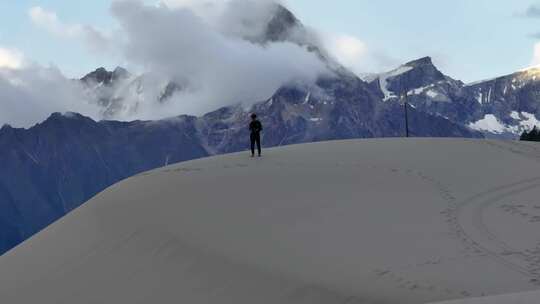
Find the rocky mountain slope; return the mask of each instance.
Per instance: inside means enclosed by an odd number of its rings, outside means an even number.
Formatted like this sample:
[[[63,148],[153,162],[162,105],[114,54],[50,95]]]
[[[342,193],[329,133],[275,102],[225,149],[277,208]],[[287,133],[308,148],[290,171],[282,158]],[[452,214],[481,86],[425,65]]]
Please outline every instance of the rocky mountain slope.
[[[408,63],[390,72],[373,77],[370,83],[373,88],[379,91],[379,95],[385,102],[392,102],[403,101],[405,96],[411,105],[422,111],[443,117],[457,124],[483,132],[487,137],[508,138],[515,138],[525,130],[539,124],[536,117],[540,116],[540,68],[533,68],[493,79],[467,84],[445,75],[436,68],[429,56]]]
[[[540,114],[540,68],[532,68],[493,79],[467,84],[443,74],[433,63],[429,56],[405,64],[391,71],[370,77],[366,82],[329,60],[328,63],[336,75],[322,77],[317,83],[309,85],[290,85],[276,93],[278,95],[290,89],[305,97],[310,93],[310,99],[345,100],[337,94],[357,95],[375,108],[380,109],[396,108],[406,100],[413,108],[421,112],[448,120],[447,124],[457,125],[461,128],[481,132],[487,137],[512,139],[517,137],[525,130],[529,130],[540,124],[537,118]],[[114,117],[120,112],[132,112],[137,110],[137,101],[152,98],[157,103],[173,102],[168,99],[184,87],[174,82],[151,83],[151,78],[144,75],[136,77],[118,76],[114,75],[130,75],[124,69],[119,68],[115,71],[109,72],[99,69],[82,79],[88,84],[89,92],[95,94],[103,107],[104,117]],[[314,114],[321,114],[310,110],[311,115],[304,115],[308,120],[321,118]],[[392,121],[400,121],[403,115],[395,111]],[[436,134],[432,130],[423,133],[417,129],[417,135]],[[379,136],[383,133],[371,130],[369,136]],[[373,113],[365,112],[366,116],[372,117]],[[108,76],[102,76],[100,72],[106,72]]]
[[[208,155],[196,134],[194,119],[187,117],[177,117],[174,121],[150,122],[132,122],[128,123],[107,121],[98,122],[74,113],[62,114],[56,113],[42,123],[28,130],[11,128],[6,126],[0,129],[0,162],[2,166],[0,173],[0,252],[6,251],[80,205],[95,194],[116,182],[139,172],[172,163]]]

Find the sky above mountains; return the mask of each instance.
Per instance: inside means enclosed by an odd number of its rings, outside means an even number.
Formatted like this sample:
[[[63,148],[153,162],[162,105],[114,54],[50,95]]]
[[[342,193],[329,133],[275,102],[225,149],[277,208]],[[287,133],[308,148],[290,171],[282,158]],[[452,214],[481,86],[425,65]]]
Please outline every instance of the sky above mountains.
[[[433,57],[437,65],[451,76],[468,82],[509,73],[540,62],[540,49],[535,50],[535,45],[540,39],[540,2],[532,0],[498,1],[479,0],[433,1],[426,0],[392,1],[345,0],[333,1],[288,0],[284,3],[307,25],[314,28],[324,37],[333,53],[341,57],[343,63],[358,73],[382,72],[410,60],[428,55]],[[112,33],[118,29],[118,22],[111,10],[112,0],[77,1],[57,0],[40,1],[34,0],[9,1],[1,0],[0,5],[0,66],[18,66],[23,60],[37,62],[43,65],[55,65],[69,77],[79,77],[99,66],[113,67],[117,65],[127,64],[123,58],[99,49],[92,49],[84,40],[93,39],[93,45],[99,45],[101,33]],[[185,0],[163,0],[172,6],[190,4],[203,1]],[[209,2],[224,2],[219,0]]]

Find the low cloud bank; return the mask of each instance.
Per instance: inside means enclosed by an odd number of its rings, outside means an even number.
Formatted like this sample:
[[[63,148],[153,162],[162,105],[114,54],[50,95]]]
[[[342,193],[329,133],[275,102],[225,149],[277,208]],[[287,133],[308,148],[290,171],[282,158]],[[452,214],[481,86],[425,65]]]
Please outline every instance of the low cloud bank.
[[[61,112],[72,111],[81,113],[95,118],[99,118],[99,108],[86,96],[82,86],[79,82],[67,79],[57,68],[51,67],[43,67],[32,64],[28,64],[21,68],[0,68],[0,125],[8,124],[14,127],[28,127],[47,118],[52,112]]]

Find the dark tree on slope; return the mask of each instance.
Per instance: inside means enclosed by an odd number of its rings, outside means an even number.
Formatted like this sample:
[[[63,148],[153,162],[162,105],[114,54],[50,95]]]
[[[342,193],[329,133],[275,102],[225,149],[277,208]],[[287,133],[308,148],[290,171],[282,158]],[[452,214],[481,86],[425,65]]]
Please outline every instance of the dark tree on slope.
[[[520,139],[522,141],[529,141],[530,139],[529,132],[526,131],[526,130],[521,134]]]
[[[521,136],[520,139],[522,141],[533,141],[540,142],[540,133],[537,128],[536,125],[530,132],[524,131]]]

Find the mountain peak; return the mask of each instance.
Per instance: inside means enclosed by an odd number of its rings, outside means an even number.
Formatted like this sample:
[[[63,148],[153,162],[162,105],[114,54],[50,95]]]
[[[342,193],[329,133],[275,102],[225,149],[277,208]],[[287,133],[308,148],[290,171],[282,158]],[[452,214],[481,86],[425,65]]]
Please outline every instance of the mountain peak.
[[[6,123],[4,124],[0,127],[0,131],[3,130],[13,129],[13,128],[10,124]]]
[[[56,122],[68,122],[66,121],[73,122],[96,122],[90,118],[74,112],[66,112],[62,113],[58,112],[54,112],[43,122],[44,124]]]
[[[99,83],[106,85],[110,84],[114,81],[120,79],[129,77],[129,72],[125,69],[121,67],[116,67],[113,71],[109,71],[102,66],[94,71],[84,76],[81,81],[88,83],[92,82]]]
[[[405,64],[405,66],[414,67],[414,68],[422,66],[432,66],[434,65],[431,57],[427,56],[426,57],[422,57],[422,58],[411,61]]]
[[[451,80],[440,71],[434,65],[431,57],[427,56],[409,62],[392,71],[380,75],[378,79],[381,90],[384,95],[383,100],[388,100],[409,92],[414,89],[422,88],[443,81]]]
[[[276,4],[274,13],[268,24],[266,29],[265,38],[269,41],[279,41],[286,40],[288,35],[293,28],[301,26],[301,23],[292,12],[281,4]]]
[[[116,67],[112,73],[113,73],[113,77],[116,79],[122,78],[126,78],[129,77],[129,73],[125,68],[121,67],[117,66],[119,67]]]

